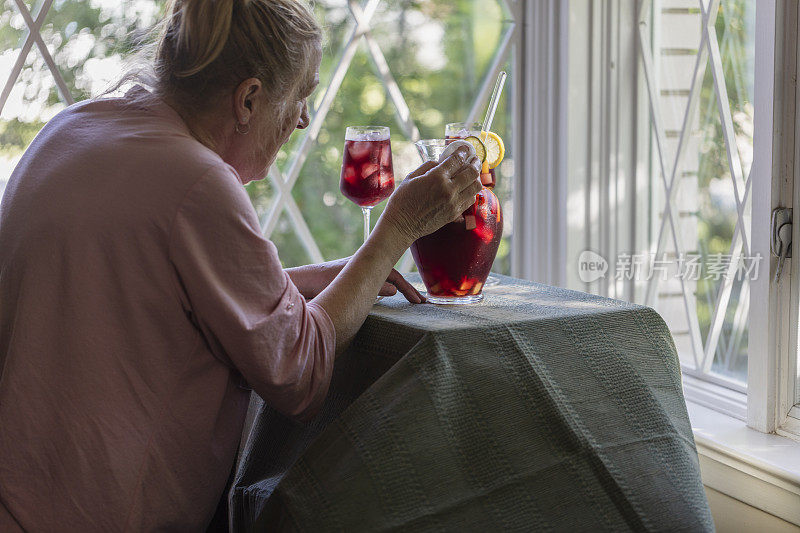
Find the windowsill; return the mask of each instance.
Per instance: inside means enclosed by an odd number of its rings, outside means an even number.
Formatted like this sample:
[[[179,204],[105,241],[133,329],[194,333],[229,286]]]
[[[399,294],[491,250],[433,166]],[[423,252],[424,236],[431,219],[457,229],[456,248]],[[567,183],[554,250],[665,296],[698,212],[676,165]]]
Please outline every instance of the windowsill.
[[[778,435],[761,433],[748,427],[741,419],[720,412],[689,400],[687,406],[700,460],[702,477],[705,485],[736,499],[794,524],[800,525],[800,442]]]

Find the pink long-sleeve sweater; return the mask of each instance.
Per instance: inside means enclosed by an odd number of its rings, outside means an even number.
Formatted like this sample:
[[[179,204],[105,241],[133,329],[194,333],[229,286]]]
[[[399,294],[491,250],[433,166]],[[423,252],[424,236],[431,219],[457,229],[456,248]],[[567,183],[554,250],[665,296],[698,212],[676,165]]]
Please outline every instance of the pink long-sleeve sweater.
[[[210,520],[231,471],[247,408],[247,384],[278,410],[298,418],[313,413],[325,398],[333,366],[335,334],[331,319],[321,307],[306,302],[282,269],[274,245],[262,237],[256,215],[236,172],[214,153],[193,138],[178,114],[163,102],[145,108],[130,105],[130,93],[124,98],[89,101],[72,106],[49,122],[32,143],[12,175],[0,206],[0,531],[91,531],[200,530]]]

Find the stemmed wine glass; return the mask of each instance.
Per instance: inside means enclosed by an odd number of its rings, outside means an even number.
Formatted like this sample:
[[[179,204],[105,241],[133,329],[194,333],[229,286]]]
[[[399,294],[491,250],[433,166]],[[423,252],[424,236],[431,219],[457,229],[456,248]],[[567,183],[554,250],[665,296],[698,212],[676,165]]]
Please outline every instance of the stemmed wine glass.
[[[361,207],[364,219],[364,242],[368,238],[370,231],[370,214],[373,207],[390,196],[394,189],[394,181],[389,128],[384,126],[351,126],[346,129],[340,188],[343,195]]]

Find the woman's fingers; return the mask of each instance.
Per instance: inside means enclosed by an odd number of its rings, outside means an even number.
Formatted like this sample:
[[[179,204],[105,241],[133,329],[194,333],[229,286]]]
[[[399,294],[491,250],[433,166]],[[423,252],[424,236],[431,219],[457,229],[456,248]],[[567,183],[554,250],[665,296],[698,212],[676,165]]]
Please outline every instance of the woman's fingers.
[[[470,184],[464,189],[458,193],[457,197],[458,201],[457,212],[461,213],[475,203],[476,196],[483,187],[480,183],[476,182],[475,184]]]
[[[393,269],[387,279],[387,283],[393,284],[407,300],[412,303],[423,303],[426,301],[422,294],[407,281],[400,273]]]
[[[413,287],[400,273],[393,269],[384,284],[379,293],[380,296],[393,296],[399,291],[410,303],[423,303],[426,301],[422,294]]]
[[[416,169],[407,175],[406,179],[412,179],[420,176],[424,174],[433,168],[437,167],[437,163],[434,161],[426,161]]]
[[[465,147],[458,149],[438,165],[440,171],[441,171],[449,177],[453,176],[460,171],[460,169],[464,166],[470,151]]]
[[[409,175],[395,190],[382,214],[381,221],[395,227],[397,235],[410,245],[413,241],[438,229],[458,216],[471,204],[466,197],[472,195],[472,201],[480,188],[479,176],[480,162],[477,157],[472,156],[467,148],[462,148],[440,163],[426,162]],[[394,285],[411,301],[421,300],[421,295],[409,285]]]
[[[462,191],[472,185],[472,181],[476,183],[480,186],[479,178],[480,176],[480,162],[477,157],[473,157],[468,162],[457,170],[451,177],[457,191]]]
[[[397,293],[397,289],[394,285],[387,281],[385,281],[379,293],[380,296],[392,296]]]

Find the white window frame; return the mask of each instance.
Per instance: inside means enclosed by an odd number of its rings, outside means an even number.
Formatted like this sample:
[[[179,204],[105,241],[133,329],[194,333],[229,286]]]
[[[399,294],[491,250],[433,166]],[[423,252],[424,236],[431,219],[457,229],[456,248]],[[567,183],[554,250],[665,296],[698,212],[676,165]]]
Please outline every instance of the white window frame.
[[[756,13],[756,41],[755,76],[758,81],[755,88],[755,123],[752,245],[755,252],[770,258],[769,276],[761,276],[752,285],[750,336],[752,345],[762,349],[750,349],[748,369],[748,426],[767,433],[779,432],[796,438],[800,437],[800,425],[796,416],[789,416],[795,401],[797,350],[798,286],[800,261],[787,260],[779,283],[773,281],[778,260],[770,252],[770,218],[773,208],[794,206],[793,239],[800,235],[798,216],[800,186],[794,186],[798,175],[798,128],[796,79],[798,62],[797,45],[799,15],[796,3],[768,0],[758,2]]]
[[[615,78],[602,73],[631,58],[619,52],[632,45],[630,6],[614,0],[571,0],[567,2],[548,1],[523,3],[523,54],[518,54],[518,105],[522,135],[515,137],[519,179],[515,187],[514,275],[556,285],[569,285],[565,242],[581,237],[592,247],[612,258],[618,251],[642,248],[624,225],[640,222],[642,213],[625,213],[626,221],[610,212],[606,199],[591,207],[599,210],[606,223],[581,228],[585,236],[577,235],[567,222],[568,212],[566,178],[574,170],[569,160],[585,156],[587,150],[606,155],[613,153],[617,165],[627,165],[624,172],[635,175],[635,181],[622,186],[635,187],[650,174],[628,160],[633,140],[606,142],[607,137],[617,138],[630,126],[647,128],[647,95],[642,94],[643,69],[637,64]],[[797,100],[793,82],[799,54],[781,55],[782,49],[797,49],[797,11],[784,12],[788,3],[775,0],[758,1],[756,6],[755,141],[752,178],[751,254],[764,257],[757,281],[752,281],[747,390],[708,377],[684,372],[684,391],[687,399],[744,421],[756,430],[800,436],[800,408],[794,407],[797,342],[797,311],[800,298],[800,261],[787,261],[779,287],[771,284],[777,261],[769,252],[770,213],[775,206],[792,206],[791,176],[797,175],[798,148],[794,134],[800,128],[789,93]],[[587,46],[592,54],[578,68],[593,69],[606,77],[589,81],[588,107],[570,96],[577,79],[570,77],[569,46]],[[641,301],[642,287],[597,283],[584,289],[619,298]],[[592,15],[593,43],[587,35],[569,36],[570,18]],[[600,189],[613,182],[615,168],[605,168],[590,151],[588,159],[600,169]],[[568,139],[569,129],[585,122],[590,116],[590,126],[583,143]],[[794,221],[795,240],[800,238],[800,222]],[[800,187],[796,187],[794,204],[800,207]],[[615,103],[621,100],[633,102],[629,109]],[[607,49],[600,54],[597,42],[606,43]],[[800,209],[795,208],[794,218],[800,217]],[[581,115],[577,122],[571,112]],[[524,138],[524,150],[518,147]],[[642,59],[634,53],[636,63]]]
[[[513,203],[514,223],[514,236],[512,240],[512,275],[555,285],[565,285],[566,239],[566,215],[563,207],[566,203],[566,190],[562,179],[566,173],[567,143],[567,115],[566,111],[567,70],[563,66],[567,59],[567,31],[569,3],[558,0],[516,0],[512,5],[516,20],[522,21],[515,57],[515,70],[517,74],[513,89],[513,107],[519,126],[511,140],[515,157],[515,174]]]

